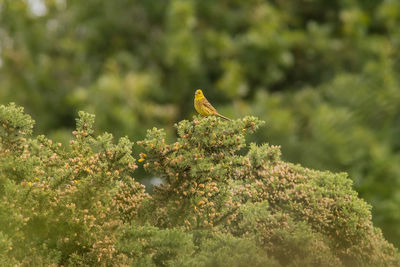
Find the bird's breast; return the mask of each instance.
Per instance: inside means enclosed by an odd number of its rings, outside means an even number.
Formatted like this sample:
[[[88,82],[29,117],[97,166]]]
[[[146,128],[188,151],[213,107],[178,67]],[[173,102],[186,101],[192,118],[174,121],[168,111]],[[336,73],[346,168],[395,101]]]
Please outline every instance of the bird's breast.
[[[196,110],[199,114],[203,116],[207,116],[208,115],[206,111],[202,106],[203,105],[201,100],[195,99],[194,102],[194,106]]]

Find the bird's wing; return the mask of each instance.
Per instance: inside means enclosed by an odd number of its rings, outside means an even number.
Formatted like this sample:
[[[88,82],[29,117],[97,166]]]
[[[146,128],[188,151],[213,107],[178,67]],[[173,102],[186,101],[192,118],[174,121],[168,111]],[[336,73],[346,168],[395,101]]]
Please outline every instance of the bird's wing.
[[[203,104],[205,108],[210,110],[210,113],[217,113],[216,109],[212,106],[206,98],[204,98]]]

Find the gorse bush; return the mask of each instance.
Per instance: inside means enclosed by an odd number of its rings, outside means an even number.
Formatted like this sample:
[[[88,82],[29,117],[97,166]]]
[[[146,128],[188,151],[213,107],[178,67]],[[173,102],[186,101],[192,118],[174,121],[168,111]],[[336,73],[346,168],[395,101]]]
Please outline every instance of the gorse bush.
[[[165,129],[168,135],[174,132],[173,124],[194,114],[192,102],[194,88],[203,87],[207,96],[221,113],[231,118],[238,118],[252,114],[270,123],[268,127],[258,131],[251,138],[259,143],[268,142],[282,147],[282,159],[315,169],[348,173],[361,197],[373,205],[373,222],[382,229],[386,238],[400,247],[400,167],[400,74],[400,1],[394,0],[283,1],[271,0],[228,1],[224,0],[112,0],[0,0],[0,103],[14,102],[25,107],[32,117],[40,120],[34,131],[67,145],[74,127],[76,110],[85,110],[96,115],[96,125],[100,132],[113,129],[113,135],[119,137],[128,134],[134,140],[144,139],[147,130],[155,126]],[[140,167],[135,173],[138,180],[147,176]]]
[[[229,122],[213,117],[195,117],[193,121],[182,121],[175,125],[179,136],[176,142],[169,144],[164,131],[155,128],[148,131],[146,139],[137,143],[144,149],[139,160],[150,174],[163,178],[165,183],[156,187],[150,196],[145,191],[144,186],[134,180],[134,172],[137,167],[131,151],[133,143],[124,136],[115,145],[111,134],[106,133],[96,137],[93,133],[94,116],[80,111],[73,139],[66,148],[42,136],[30,137],[34,121],[19,106],[0,106],[0,265],[45,266],[51,265],[110,266],[376,266],[395,266],[400,264],[398,251],[383,238],[380,230],[372,225],[369,205],[359,198],[346,174],[315,171],[282,161],[279,146],[246,144],[246,135],[256,130],[264,123],[253,116]]]
[[[92,137],[94,116],[81,112],[74,132],[75,138],[67,149],[42,136],[30,140],[26,135],[32,130],[33,122],[28,115],[24,115],[21,108],[11,106],[0,106],[0,121],[2,125],[0,153],[1,209],[0,226],[5,248],[2,259],[8,259],[10,264],[14,262],[32,266],[55,264],[116,264],[120,258],[115,246],[118,231],[125,221],[133,217],[137,211],[138,203],[148,196],[144,191],[144,187],[133,180],[131,175],[137,166],[131,154],[132,143],[126,138],[121,138],[116,146],[112,142],[112,135],[107,133],[96,138]]]
[[[165,144],[165,132],[155,129],[149,131],[146,139],[139,143],[146,149],[146,170],[165,178],[166,183],[157,188],[150,200],[153,208],[147,219],[159,227],[174,227],[179,226],[186,230],[207,229],[245,239],[252,240],[284,265],[293,264],[322,266],[343,264],[351,266],[358,265],[381,265],[386,263],[395,264],[395,250],[383,239],[379,230],[373,227],[371,221],[370,206],[358,198],[356,192],[351,188],[352,183],[345,173],[337,174],[315,171],[281,161],[279,147],[251,144],[246,154],[237,152],[245,146],[245,134],[256,130],[262,122],[252,116],[231,122],[224,122],[214,117],[201,118],[197,116],[192,122],[183,121],[176,125],[179,137],[176,143]],[[383,256],[380,251],[390,253]]]

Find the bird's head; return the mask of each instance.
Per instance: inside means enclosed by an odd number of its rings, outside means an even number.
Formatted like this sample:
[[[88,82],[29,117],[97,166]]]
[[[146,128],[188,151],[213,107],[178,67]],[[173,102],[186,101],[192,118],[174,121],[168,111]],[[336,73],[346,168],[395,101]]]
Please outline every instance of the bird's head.
[[[204,97],[203,93],[201,89],[197,89],[195,92],[195,98],[198,99],[204,98]]]

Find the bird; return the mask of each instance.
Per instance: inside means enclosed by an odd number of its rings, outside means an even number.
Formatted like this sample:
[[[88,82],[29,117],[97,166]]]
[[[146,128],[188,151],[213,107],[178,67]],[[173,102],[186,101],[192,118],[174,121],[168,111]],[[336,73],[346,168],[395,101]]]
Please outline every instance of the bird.
[[[197,89],[195,92],[194,105],[195,108],[198,113],[203,116],[207,116],[214,115],[226,120],[230,121],[232,120],[218,113],[217,111],[210,103],[206,98],[203,93],[201,89]]]

